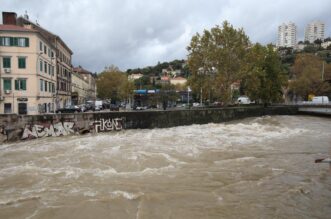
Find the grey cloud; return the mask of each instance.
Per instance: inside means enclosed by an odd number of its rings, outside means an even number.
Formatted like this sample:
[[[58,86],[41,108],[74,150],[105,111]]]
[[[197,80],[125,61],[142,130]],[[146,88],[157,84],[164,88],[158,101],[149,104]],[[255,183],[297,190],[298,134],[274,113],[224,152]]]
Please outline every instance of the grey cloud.
[[[298,25],[298,39],[303,38],[303,29],[306,24],[315,19],[319,19],[325,22],[327,30],[326,35],[330,37],[330,22],[329,13],[331,6],[328,0],[321,0],[317,2],[299,0],[289,1],[282,0],[278,1],[246,0],[229,1],[225,0],[142,0],[54,0],[27,0],[23,1],[17,0],[2,0],[2,11],[14,11],[21,15],[27,10],[32,21],[37,20],[43,27],[61,36],[74,52],[73,65],[81,65],[92,71],[101,72],[106,65],[115,64],[123,70],[150,65],[154,65],[159,61],[167,61],[186,58],[187,53],[186,48],[192,36],[197,32],[210,28],[227,20],[237,28],[242,27],[253,42],[275,43],[277,35],[277,26],[283,22],[292,21]]]

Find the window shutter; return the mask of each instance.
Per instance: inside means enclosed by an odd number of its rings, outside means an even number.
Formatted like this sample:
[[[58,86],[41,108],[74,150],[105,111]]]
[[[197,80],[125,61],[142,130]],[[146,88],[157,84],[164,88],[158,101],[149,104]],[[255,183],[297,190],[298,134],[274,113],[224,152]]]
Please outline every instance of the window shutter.
[[[26,79],[25,79],[23,80],[22,81],[22,87],[21,88],[22,90],[26,90]]]
[[[25,38],[25,47],[29,47],[29,38]]]
[[[15,80],[15,90],[19,90],[19,80]]]

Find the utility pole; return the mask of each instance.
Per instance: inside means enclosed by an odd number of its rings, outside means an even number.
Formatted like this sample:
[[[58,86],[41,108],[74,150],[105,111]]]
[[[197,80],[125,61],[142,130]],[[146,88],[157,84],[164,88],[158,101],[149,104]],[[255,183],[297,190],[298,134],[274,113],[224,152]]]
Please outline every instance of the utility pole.
[[[201,86],[200,93],[200,106],[202,106],[202,88]]]
[[[322,78],[322,83],[324,80],[324,61],[323,59],[322,66],[322,76],[321,74]]]

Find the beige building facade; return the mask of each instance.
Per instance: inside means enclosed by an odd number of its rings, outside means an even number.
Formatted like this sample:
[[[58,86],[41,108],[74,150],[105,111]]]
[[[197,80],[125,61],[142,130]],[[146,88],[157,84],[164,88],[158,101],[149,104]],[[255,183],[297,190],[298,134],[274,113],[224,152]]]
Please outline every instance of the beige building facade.
[[[89,100],[95,101],[96,99],[97,90],[96,83],[96,75],[95,75],[87,70],[80,66],[73,68],[73,73],[77,74],[81,76],[82,76],[83,80],[88,84],[88,86],[85,98],[87,102]]]
[[[88,100],[89,92],[89,83],[86,77],[76,72],[73,72],[72,77],[72,102],[74,105],[78,105],[86,103],[89,99]]]
[[[26,17],[19,17],[17,20],[18,25],[23,26],[31,26],[35,30],[36,30],[45,38],[50,41],[55,48],[56,74],[57,85],[56,83],[56,98],[55,102],[56,104],[56,108],[62,108],[69,105],[72,105],[71,98],[71,92],[72,70],[72,58],[73,52],[65,43],[60,37],[52,33],[38,25],[32,22]]]
[[[4,17],[4,24],[0,26],[0,102],[0,113],[7,113],[28,114],[32,115],[36,114],[53,112],[55,108],[55,97],[56,77],[55,72],[56,68],[55,59],[55,49],[50,42],[37,31],[33,29],[29,25],[25,26],[18,26],[13,22],[16,17],[15,13],[4,14],[9,17],[6,21]],[[40,45],[43,45],[43,50],[40,49]]]

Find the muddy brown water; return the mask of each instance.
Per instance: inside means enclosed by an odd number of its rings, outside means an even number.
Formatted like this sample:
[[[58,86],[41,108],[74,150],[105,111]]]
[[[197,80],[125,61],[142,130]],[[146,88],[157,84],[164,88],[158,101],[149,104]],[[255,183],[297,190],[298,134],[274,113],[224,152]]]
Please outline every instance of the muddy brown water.
[[[28,219],[51,218],[94,218],[263,218],[331,218],[331,178],[329,166],[325,164],[314,164],[315,158],[330,157],[331,139],[331,119],[305,116],[269,116],[236,121],[228,123],[184,126],[164,129],[142,130],[127,130],[96,135],[74,136],[59,138],[53,137],[10,144],[0,145],[0,218],[24,218]]]

